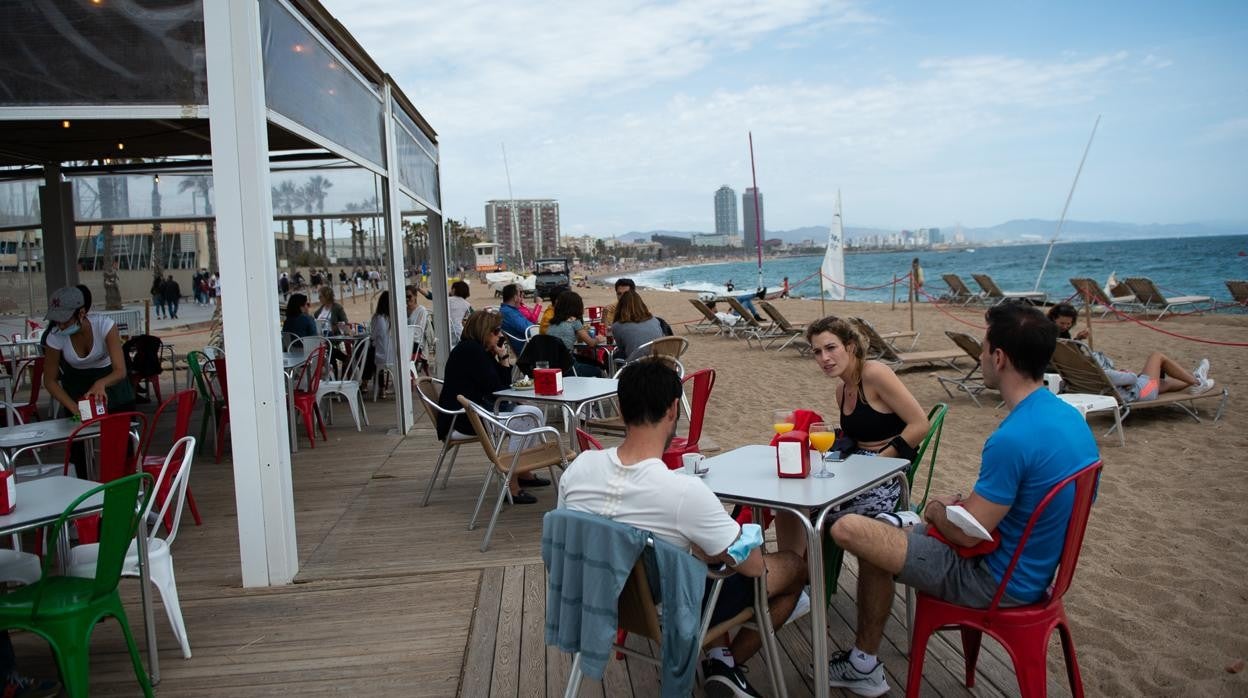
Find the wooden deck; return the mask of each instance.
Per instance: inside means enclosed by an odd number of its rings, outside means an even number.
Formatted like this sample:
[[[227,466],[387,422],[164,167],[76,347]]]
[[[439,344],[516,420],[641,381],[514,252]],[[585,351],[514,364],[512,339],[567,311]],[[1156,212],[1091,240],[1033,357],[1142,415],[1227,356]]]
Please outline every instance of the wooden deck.
[[[373,425],[357,434],[343,408],[327,442],[309,450],[306,437],[293,463],[300,572],[294,585],[268,589],[241,589],[231,464],[215,464],[204,446],[194,465],[192,488],[205,522],[197,528],[187,515],[174,547],[180,597],[194,657],[183,661],[159,603],[156,612],[161,652],[161,696],[369,695],[402,696],[561,696],[571,659],[543,644],[545,577],[540,558],[541,517],[554,503],[554,490],[538,491],[539,505],[504,508],[489,552],[478,552],[482,529],[466,530],[485,465],[477,447],[464,447],[446,489],[437,489],[427,509],[418,506],[440,446],[425,423],[405,439],[386,433],[393,420],[392,403],[368,404]],[[962,687],[960,644],[934,640],[925,665],[923,695],[1016,695],[1014,673],[999,646],[986,640],[975,690]],[[138,691],[116,623],[104,622],[92,639],[92,695],[136,695]],[[642,661],[612,662],[602,683],[586,681],[582,695],[657,696],[658,672]],[[811,695],[809,621],[803,619],[780,632],[788,691],[795,696]],[[896,604],[882,655],[895,696],[904,691],[907,664],[901,606]],[[831,647],[842,648],[852,643],[854,567],[849,561],[830,618]],[[31,676],[56,673],[45,643],[30,634],[16,633],[13,638],[21,671]],[[142,623],[136,580],[122,580],[132,627],[141,638]],[[773,694],[758,658],[750,663],[752,681],[763,694]],[[1066,694],[1065,686],[1050,680],[1054,695]]]

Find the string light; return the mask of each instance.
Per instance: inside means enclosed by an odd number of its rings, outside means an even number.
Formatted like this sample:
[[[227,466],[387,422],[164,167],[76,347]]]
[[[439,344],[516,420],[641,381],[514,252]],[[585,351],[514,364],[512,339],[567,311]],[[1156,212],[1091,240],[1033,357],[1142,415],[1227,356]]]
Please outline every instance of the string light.
[[[293,47],[293,51],[297,53],[301,53],[305,50],[302,44],[295,44]]]
[[[68,120],[62,120],[61,124],[63,128],[67,129],[71,127],[71,122]]]
[[[120,152],[120,150],[124,150],[125,145],[121,142],[117,142],[117,148]]]

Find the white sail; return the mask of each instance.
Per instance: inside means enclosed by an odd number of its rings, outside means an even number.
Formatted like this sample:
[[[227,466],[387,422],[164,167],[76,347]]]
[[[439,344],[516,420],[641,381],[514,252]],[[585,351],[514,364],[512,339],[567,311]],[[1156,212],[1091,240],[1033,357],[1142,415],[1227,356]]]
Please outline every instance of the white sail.
[[[821,267],[822,281],[822,287],[829,298],[833,300],[845,300],[846,295],[844,265],[844,242],[840,194],[838,189],[836,210],[833,221],[830,227],[825,256]]]

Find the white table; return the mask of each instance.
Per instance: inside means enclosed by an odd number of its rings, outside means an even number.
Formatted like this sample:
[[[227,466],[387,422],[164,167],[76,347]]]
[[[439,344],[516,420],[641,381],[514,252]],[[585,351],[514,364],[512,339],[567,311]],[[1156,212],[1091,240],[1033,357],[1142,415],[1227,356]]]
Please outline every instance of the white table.
[[[829,463],[827,468],[836,475],[832,478],[779,478],[776,473],[775,448],[764,445],[749,445],[704,460],[709,470],[703,480],[721,500],[732,503],[790,512],[804,524],[807,544],[807,560],[811,593],[812,655],[814,659],[814,684],[816,696],[828,696],[828,663],[826,606],[823,602],[824,587],[822,551],[822,532],[831,509],[876,486],[892,480],[898,481],[901,487],[900,505],[908,508],[909,490],[906,473],[910,463],[904,459],[853,455],[844,461]],[[812,474],[819,466],[819,453],[811,451]],[[813,525],[809,517],[812,511],[816,513]]]
[[[533,389],[519,390],[510,388],[493,393],[497,398],[517,402],[557,405],[570,416],[568,432],[570,448],[576,452],[575,426],[579,425],[579,415],[586,405],[615,395],[618,390],[618,380],[611,378],[600,378],[565,376],[563,380],[563,392],[556,395],[537,395]]]
[[[1107,435],[1117,429],[1121,446],[1125,446],[1125,438],[1122,427],[1122,410],[1118,401],[1114,396],[1108,395],[1081,394],[1076,393],[1063,393],[1056,396],[1078,410],[1085,419],[1089,413],[1106,411],[1112,412],[1115,420],[1115,426]]]
[[[37,448],[63,443],[81,423],[71,418],[54,419],[0,428],[0,469],[10,469],[13,462],[20,453]],[[99,425],[89,425],[78,434],[79,437],[93,437],[99,434]]]
[[[12,512],[0,517],[0,537],[51,525],[73,501],[101,483],[64,476],[49,476],[16,484],[16,506]],[[149,585],[148,547],[145,543],[136,545],[138,553],[145,635],[149,658],[151,679],[154,684],[159,682],[158,652],[153,608]],[[100,512],[104,505],[104,495],[98,494],[85,500],[75,509],[73,518]],[[59,560],[69,560],[68,531],[64,529],[57,544],[60,549]],[[137,536],[138,541],[147,541],[146,517],[139,517]]]

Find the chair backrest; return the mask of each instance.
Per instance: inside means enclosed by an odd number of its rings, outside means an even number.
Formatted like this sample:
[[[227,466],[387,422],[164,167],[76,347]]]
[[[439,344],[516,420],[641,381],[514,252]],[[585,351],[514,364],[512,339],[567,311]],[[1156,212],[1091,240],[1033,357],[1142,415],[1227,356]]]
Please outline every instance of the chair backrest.
[[[161,365],[160,352],[164,342],[158,337],[146,334],[142,334],[130,338],[122,345],[123,353],[128,357],[128,369],[142,377],[149,377],[159,375],[163,370]]]
[[[1003,297],[1004,293],[990,276],[986,274],[972,274],[973,278],[990,297],[997,298]]]
[[[716,325],[720,324],[720,320],[707,304],[699,299],[694,298],[688,300],[705,318],[709,322]]]
[[[944,420],[948,410],[948,405],[944,403],[938,403],[929,410],[928,416],[929,428],[927,433],[922,440],[907,472],[907,479],[912,492],[915,478],[929,447],[931,450],[924,493],[913,510],[921,513],[929,494],[932,482]]]
[[[577,426],[575,430],[576,437],[578,442],[579,451],[598,450],[603,450],[603,445],[595,437]]]
[[[1108,297],[1098,283],[1094,279],[1083,277],[1085,278],[1070,278],[1071,285],[1076,289],[1078,297],[1086,304],[1094,303],[1107,307],[1111,306],[1113,303]]]
[[[682,381],[682,386],[689,382],[693,382],[693,391],[687,440],[687,444],[691,447],[698,444],[704,421],[706,409],[715,381],[716,374],[714,369],[709,368],[699,370],[685,377]]]
[[[729,296],[724,299],[732,309],[741,317],[743,322],[748,326],[756,328],[761,327],[761,324],[755,319],[753,315],[736,297]]]
[[[565,375],[570,375],[574,364],[574,358],[563,341],[553,335],[539,335],[528,340],[524,350],[517,361],[517,365],[524,374],[531,377],[534,365],[537,361],[547,361],[551,368],[561,368]]]
[[[989,614],[995,613],[1014,570],[1031,533],[1049,504],[1061,491],[1071,485],[1076,489],[1062,551],[1046,605],[1050,605],[1060,599],[1069,588],[1076,568],[1103,464],[1098,460],[1064,479],[1052,487],[1033,512],[1019,540],[1017,548],[1002,578],[988,610]]]
[[[947,273],[942,275],[943,279],[950,288],[952,293],[956,296],[961,297],[969,297],[974,295],[964,281],[957,274]]]
[[[946,330],[945,334],[974,361],[977,367],[980,363],[980,359],[982,352],[982,344],[980,340],[966,333]]]
[[[525,340],[526,342],[539,334],[540,334],[541,328],[539,324],[534,324],[527,327],[525,331]]]
[[[322,344],[316,347],[304,362],[297,367],[294,383],[296,390],[305,391],[311,393],[316,393],[319,387],[323,373],[326,354],[326,346]]]
[[[468,418],[487,458],[498,468],[505,469],[499,458],[497,449],[486,426],[486,422],[492,422],[495,426],[502,427],[500,423],[492,419],[488,411],[461,395],[457,395],[457,399],[463,407]]]
[[[152,442],[162,417],[169,408],[176,407],[176,415],[172,438],[175,442],[187,436],[191,417],[193,412],[196,399],[196,392],[190,389],[186,389],[172,396],[160,405],[150,421],[149,428],[144,434],[142,441],[142,451],[139,462],[146,458],[150,451]]]
[[[1168,305],[1166,298],[1152,280],[1146,277],[1132,277],[1122,280],[1132,292],[1138,302],[1147,305]]]
[[[74,443],[79,440],[94,439],[97,446],[95,462],[98,468],[98,482],[109,482],[136,472],[136,466],[140,451],[138,439],[131,434],[132,424],[140,435],[147,432],[148,417],[138,412],[119,412],[109,414],[84,422],[75,428],[67,438],[63,473],[69,476]],[[79,436],[80,432],[98,426],[98,436]]]
[[[24,375],[30,381],[30,397],[26,404],[33,407],[37,406],[43,383],[43,371],[45,359],[42,355],[30,358],[18,359],[13,380],[11,384],[14,389],[20,385]]]
[[[439,413],[454,415],[464,414],[464,410],[447,410],[439,405],[440,393],[440,387],[434,379],[426,376],[419,376],[415,377],[417,392],[425,411],[436,431],[438,424],[438,417]]]
[[[196,439],[191,436],[185,436],[178,439],[171,447],[164,460],[158,477],[153,486],[153,491],[159,492],[163,490],[167,492],[155,521],[169,521],[168,512],[173,509],[172,523],[165,538],[167,544],[172,545],[177,533],[189,485],[190,472],[196,448]],[[152,498],[148,501],[144,514],[149,515],[156,499]],[[157,537],[159,526],[154,526],[149,533],[149,537]]]
[[[1234,301],[1239,304],[1244,305],[1248,305],[1248,281],[1240,280],[1227,280],[1226,285]]]
[[[779,327],[785,332],[796,332],[797,328],[777,309],[769,302],[769,301],[761,300],[756,303],[772,320]]]
[[[225,355],[221,355],[212,361],[213,370],[212,375],[207,377],[207,383],[210,389],[214,391],[214,398],[219,395],[219,399],[228,405],[228,385],[227,362]]]
[[[867,342],[867,358],[878,358],[892,362],[901,361],[894,349],[885,341],[868,321],[857,317],[849,317],[849,321],[859,332]]]
[[[363,372],[368,350],[371,344],[371,337],[363,337],[365,338],[355,340],[352,350],[344,375],[344,379],[350,381],[361,382]]]
[[[308,336],[306,337],[299,337],[295,340],[291,342],[287,351],[291,353],[300,353],[305,355],[311,355],[318,347],[329,347],[329,339],[319,336]]]
[[[210,357],[204,352],[192,350],[186,354],[186,360],[195,384],[196,389],[200,396],[206,403],[210,403],[215,396],[210,390],[207,384],[207,380],[204,374],[204,368],[207,364],[215,359]]]
[[[677,360],[684,354],[690,344],[685,337],[667,336],[658,338],[642,344],[632,350],[625,361],[630,362],[647,357],[662,356]]]
[[[299,336],[291,332],[281,332],[281,344],[283,352],[290,351],[291,344],[299,340]]]
[[[207,356],[208,359],[215,359],[221,354],[223,350],[216,346],[210,344],[204,346],[202,353]]]
[[[146,511],[151,492],[152,477],[144,472],[125,476],[100,485],[83,494],[70,503],[52,525],[50,540],[58,540],[64,527],[82,503],[95,496],[103,493],[103,508],[99,532],[99,545],[91,596],[94,601],[116,592],[129,546],[136,533],[142,512]],[[48,585],[40,584],[32,604],[31,615],[37,617]],[[49,554],[43,558],[43,578],[47,578],[55,555]]]
[[[1051,361],[1061,376],[1068,392],[1097,395],[1112,395],[1121,402],[1120,395],[1105,372],[1087,352],[1082,344],[1069,340],[1058,340]]]

